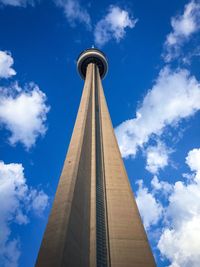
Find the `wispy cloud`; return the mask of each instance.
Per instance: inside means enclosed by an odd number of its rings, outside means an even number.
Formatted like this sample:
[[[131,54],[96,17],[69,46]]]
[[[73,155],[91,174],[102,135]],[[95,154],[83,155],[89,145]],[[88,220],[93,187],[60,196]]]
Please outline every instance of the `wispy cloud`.
[[[96,25],[94,32],[95,43],[99,46],[103,46],[106,43],[112,39],[113,39],[118,42],[122,39],[123,39],[126,33],[126,29],[129,28],[134,28],[137,21],[137,19],[135,19],[125,10],[117,6],[110,6],[108,10],[108,12],[105,17],[100,20]]]
[[[35,1],[33,0],[0,0],[0,4],[13,6],[18,7],[25,7],[28,5],[26,4],[30,4],[33,5]]]
[[[38,214],[42,214],[46,208],[48,204],[49,199],[47,195],[41,190],[33,189],[28,187],[24,173],[24,169],[22,165],[17,163],[5,164],[4,162],[0,161],[0,225],[0,266],[10,266],[14,267],[18,266],[18,261],[21,253],[20,246],[20,240],[18,236],[13,236],[12,228],[13,224],[24,225],[29,222],[29,214],[32,210],[36,215]]]
[[[192,35],[196,32],[200,30],[200,5],[197,1],[192,1],[186,5],[184,9],[184,11],[182,15],[178,15],[172,18],[171,20],[172,32],[168,34],[164,45],[164,58],[166,62],[170,62],[174,58],[178,57],[181,48],[183,44],[184,43],[189,40]]]
[[[83,23],[90,31],[91,29],[91,20],[90,16],[88,12],[85,8],[80,5],[79,1],[75,0],[54,0],[57,6],[58,6],[64,9],[64,13],[69,23],[73,26],[75,26],[77,22],[78,23]]]

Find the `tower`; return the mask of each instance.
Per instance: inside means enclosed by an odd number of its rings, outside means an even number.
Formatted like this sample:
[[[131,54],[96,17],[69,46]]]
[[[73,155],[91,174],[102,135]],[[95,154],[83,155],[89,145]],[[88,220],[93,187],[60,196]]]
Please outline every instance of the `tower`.
[[[67,155],[65,161],[51,212],[41,245],[35,267],[150,267],[156,266],[148,241],[127,176],[115,136],[105,98],[101,81],[107,73],[108,65],[106,57],[102,52],[93,48],[87,50],[80,54],[77,63],[78,71],[85,82],[80,105]]]

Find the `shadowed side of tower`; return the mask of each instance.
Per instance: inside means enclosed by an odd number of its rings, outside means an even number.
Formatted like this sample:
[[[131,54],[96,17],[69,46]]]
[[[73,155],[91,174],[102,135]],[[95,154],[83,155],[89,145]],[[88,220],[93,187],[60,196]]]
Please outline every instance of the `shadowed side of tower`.
[[[105,98],[102,86],[101,80],[105,75],[107,71],[107,61],[104,54],[98,50],[94,49],[85,50],[79,57],[78,62],[78,70],[85,82],[81,101],[74,129],[58,186],[54,202],[52,209],[42,242],[36,263],[36,267],[56,267],[62,266],[79,267],[83,266],[100,267],[114,266],[119,267],[151,267],[156,266],[136,204],[128,179],[115,136]]]

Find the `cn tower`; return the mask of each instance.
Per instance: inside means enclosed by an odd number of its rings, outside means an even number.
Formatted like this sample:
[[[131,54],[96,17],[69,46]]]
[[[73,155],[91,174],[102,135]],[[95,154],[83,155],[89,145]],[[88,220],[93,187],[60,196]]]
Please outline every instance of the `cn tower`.
[[[84,51],[80,54],[76,64],[80,75],[85,81],[81,100],[73,132],[56,193],[53,205],[43,238],[36,263],[35,267],[152,267],[156,266],[154,259],[141,219],[118,146],[105,98],[102,85],[102,79],[106,76],[108,69],[108,62],[104,53],[97,49],[92,48]]]

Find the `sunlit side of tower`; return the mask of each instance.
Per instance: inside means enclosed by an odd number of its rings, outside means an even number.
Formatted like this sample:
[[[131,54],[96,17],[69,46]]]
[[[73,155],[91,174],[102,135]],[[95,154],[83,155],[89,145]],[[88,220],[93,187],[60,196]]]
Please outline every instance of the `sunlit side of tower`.
[[[88,49],[79,56],[77,64],[80,75],[85,81],[83,92],[79,109],[71,140],[59,182],[54,202],[36,262],[37,267],[62,267],[66,266],[73,267],[151,267],[156,266],[138,210],[128,179],[115,136],[105,98],[101,81],[107,73],[108,66],[106,57],[102,52],[96,49]]]

